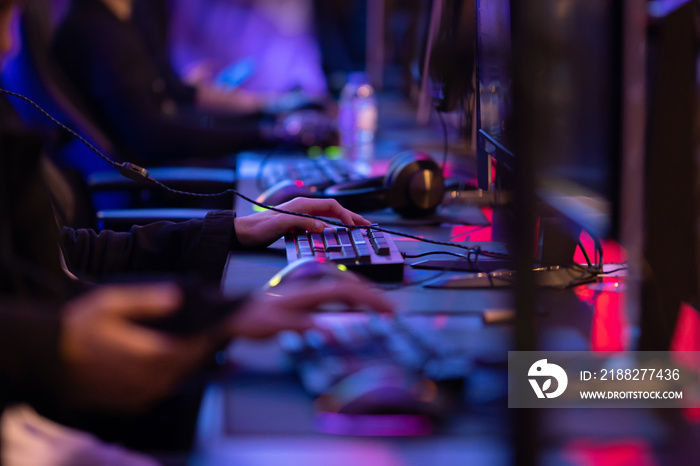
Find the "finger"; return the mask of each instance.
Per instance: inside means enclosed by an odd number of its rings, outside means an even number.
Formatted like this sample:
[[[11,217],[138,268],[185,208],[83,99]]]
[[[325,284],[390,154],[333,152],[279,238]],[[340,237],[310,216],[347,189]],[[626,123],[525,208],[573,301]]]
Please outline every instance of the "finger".
[[[355,212],[349,211],[353,219],[355,225],[369,225],[372,223],[371,222]]]
[[[323,216],[337,218],[344,224],[354,226],[355,222],[351,211],[344,208],[334,199],[316,199],[298,198],[296,203],[292,206],[296,212],[304,213],[317,216]]]
[[[128,321],[124,321],[119,325],[112,325],[106,329],[105,336],[111,340],[113,344],[121,348],[128,354],[141,360],[155,362],[167,360],[177,352],[180,343],[177,338],[157,330],[135,323]]]
[[[275,329],[274,334],[282,330],[290,330],[302,333],[315,326],[313,321],[310,316],[298,313],[280,312],[277,316],[275,323]]]
[[[162,316],[168,314],[181,305],[183,299],[182,292],[177,286],[171,283],[156,284],[122,285],[105,287],[94,293],[88,298],[93,306],[101,309],[108,315],[130,318],[145,318]]]
[[[160,380],[169,385],[194,370],[211,351],[211,347],[207,338],[203,335],[187,338],[176,337],[135,324],[127,324],[119,332],[113,332],[112,343],[119,347],[134,369],[141,372],[144,377],[149,377],[153,373],[157,373]]]
[[[314,323],[308,315],[298,312],[289,312],[283,301],[264,301],[253,301],[250,307],[230,317],[220,329],[220,337],[228,339],[238,336],[244,336],[248,338],[267,338],[284,329],[294,330],[302,332],[312,327]]]
[[[294,216],[290,215],[282,215],[274,218],[276,224],[276,228],[280,234],[295,230],[300,229],[315,233],[320,233],[327,225],[322,220]]]
[[[214,334],[208,332],[184,338],[168,336],[168,340],[165,354],[166,358],[161,365],[169,368],[173,374],[178,377],[186,374],[190,372],[199,365],[207,354],[212,354],[219,341],[214,341]]]

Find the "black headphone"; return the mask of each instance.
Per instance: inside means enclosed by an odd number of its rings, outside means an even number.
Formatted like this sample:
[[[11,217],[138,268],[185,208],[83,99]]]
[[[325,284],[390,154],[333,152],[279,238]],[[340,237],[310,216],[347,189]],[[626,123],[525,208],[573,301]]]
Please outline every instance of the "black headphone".
[[[409,151],[398,154],[390,163],[385,176],[376,177],[365,180],[337,184],[326,189],[319,197],[334,198],[342,205],[351,210],[359,212],[377,210],[388,207],[405,217],[420,217],[432,214],[443,199],[445,188],[444,176],[440,167],[427,153]]]

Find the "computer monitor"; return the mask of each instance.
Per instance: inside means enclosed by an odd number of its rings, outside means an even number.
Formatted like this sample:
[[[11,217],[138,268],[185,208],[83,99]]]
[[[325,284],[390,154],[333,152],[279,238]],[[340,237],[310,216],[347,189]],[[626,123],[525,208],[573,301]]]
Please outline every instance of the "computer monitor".
[[[697,291],[696,252],[696,205],[693,197],[697,175],[694,159],[693,126],[696,96],[697,5],[691,1],[597,0],[558,1],[548,0],[522,0],[510,3],[512,59],[513,126],[516,132],[511,141],[518,171],[531,168],[540,232],[556,224],[556,241],[540,236],[539,255],[555,262],[572,260],[568,253],[582,229],[599,238],[616,238],[627,251],[632,285],[628,290],[629,308],[640,316],[641,337],[637,346],[642,349],[668,349],[680,303],[694,299]],[[645,280],[637,282],[644,270]]]
[[[649,20],[648,39],[648,87],[646,154],[645,240],[644,247],[645,283],[642,289],[641,300],[642,304],[640,349],[669,349],[681,303],[686,302],[698,308],[698,187],[700,183],[698,172],[698,90],[697,71],[698,47],[700,43],[699,14],[700,5],[695,1],[651,1],[648,5]]]
[[[611,26],[619,21],[619,12],[604,11],[605,5],[598,1],[554,3],[545,1],[529,9],[505,0],[477,0],[477,176],[480,189],[495,191],[498,207],[494,215],[494,239],[514,243],[515,216],[513,199],[516,189],[517,163],[535,169],[538,192],[556,207],[568,209],[567,215],[578,216],[574,224],[583,225],[594,235],[605,237],[612,233],[609,222],[614,216],[610,210],[618,205],[618,192],[611,182],[618,172],[619,132],[616,128],[619,117],[615,111],[621,106],[615,99],[621,88],[619,59],[622,55],[621,34]],[[572,262],[577,239],[556,216],[545,213],[540,218],[537,257],[537,265],[567,265]],[[525,122],[513,121],[514,73],[533,72],[524,78],[521,94],[530,99],[521,115]],[[515,123],[537,148],[535,156],[516,156]],[[521,43],[525,34],[527,43]],[[580,16],[573,15],[580,9]]]
[[[510,0],[476,0],[476,89],[477,149],[478,185],[483,190],[493,189],[494,177],[493,169],[496,164],[504,164],[507,170],[512,171],[513,160],[512,137],[509,133],[512,113],[511,43]]]
[[[475,0],[424,0],[421,5],[422,17],[418,31],[418,48],[421,58],[420,82],[421,87],[418,104],[418,121],[423,124],[428,121],[432,108],[442,113],[466,110],[469,117],[469,101],[473,90],[472,79],[474,67],[475,29]],[[465,117],[463,129],[470,132],[471,126],[469,119]]]
[[[475,99],[476,131],[476,162],[478,187],[483,190],[494,192],[493,229],[493,240],[505,243],[511,253],[515,252],[513,245],[514,241],[515,215],[513,203],[516,186],[515,157],[512,136],[512,38],[509,0],[475,0],[476,18],[476,58],[475,63],[476,92]]]

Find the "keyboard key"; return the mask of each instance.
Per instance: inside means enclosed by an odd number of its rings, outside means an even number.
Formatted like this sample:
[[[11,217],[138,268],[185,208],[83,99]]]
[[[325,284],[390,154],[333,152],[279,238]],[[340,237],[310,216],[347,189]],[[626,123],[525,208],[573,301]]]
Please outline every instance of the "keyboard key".
[[[300,334],[295,331],[289,330],[284,330],[278,333],[277,339],[280,346],[285,352],[292,353],[301,353],[304,349],[305,346],[304,339]]]
[[[310,235],[310,239],[313,244],[313,247],[316,248],[325,249],[324,245],[323,238],[320,234],[316,233],[311,233]]]
[[[299,255],[301,257],[312,257],[314,254],[307,240],[306,242],[305,242],[301,241],[297,243]]]
[[[351,239],[350,238],[346,229],[338,229],[337,232],[338,239],[340,244],[345,245],[351,245],[352,243]]]
[[[320,350],[326,347],[328,342],[327,337],[320,331],[314,328],[305,331],[303,337],[307,346],[316,350]]]
[[[324,156],[314,160],[306,159],[284,160],[284,159],[268,161],[263,168],[262,179],[266,189],[284,180],[300,181],[306,186],[315,186],[321,189],[335,184],[366,179],[363,175],[356,173],[350,161],[339,159],[329,159]]]
[[[369,248],[365,245],[357,245],[357,250],[356,248],[357,255],[357,259],[362,262],[371,262],[371,254]]]
[[[404,260],[389,234],[369,231],[363,228],[342,228],[327,228],[321,233],[295,233],[287,235],[287,258],[290,263],[304,257],[317,257],[327,259],[343,265],[376,281],[400,281],[403,277]]]
[[[335,233],[335,229],[328,228],[323,230],[323,237],[326,247],[326,252],[338,252],[342,250]]]

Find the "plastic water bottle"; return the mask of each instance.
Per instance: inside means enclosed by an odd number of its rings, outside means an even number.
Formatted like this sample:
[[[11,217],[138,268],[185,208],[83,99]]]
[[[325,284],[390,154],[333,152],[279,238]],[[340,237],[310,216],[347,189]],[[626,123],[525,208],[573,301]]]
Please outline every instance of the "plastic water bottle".
[[[370,84],[367,75],[363,71],[349,74],[346,84],[341,92],[339,107],[339,118],[338,125],[344,157],[351,162],[358,173],[369,176],[371,170],[370,163],[374,157],[374,139],[377,127],[377,103],[374,90]]]

